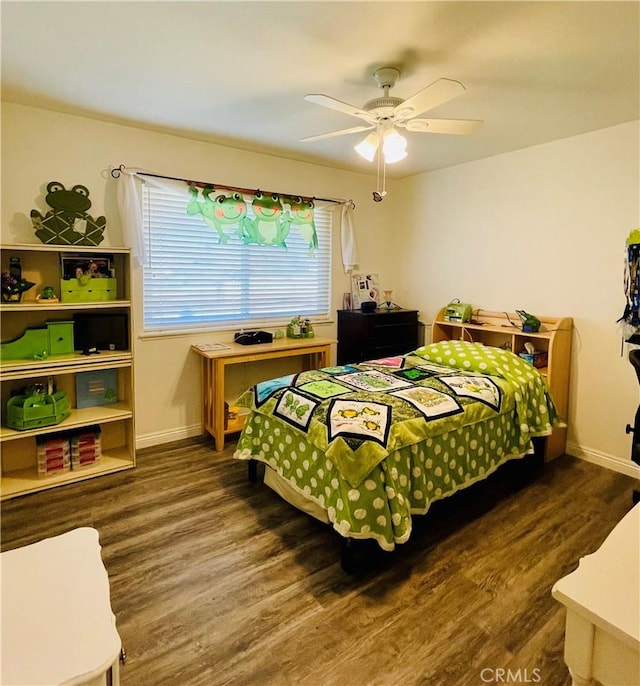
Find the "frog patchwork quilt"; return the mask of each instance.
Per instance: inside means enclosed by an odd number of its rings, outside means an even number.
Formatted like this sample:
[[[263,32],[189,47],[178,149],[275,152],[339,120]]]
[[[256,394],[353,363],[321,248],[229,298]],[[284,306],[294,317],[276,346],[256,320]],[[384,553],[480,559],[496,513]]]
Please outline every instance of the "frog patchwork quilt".
[[[259,383],[245,392],[237,402],[253,410],[240,436],[234,458],[259,460],[270,466],[296,490],[325,510],[329,521],[344,536],[375,539],[387,551],[410,535],[412,514],[426,512],[431,503],[490,474],[504,461],[532,452],[531,437],[548,435],[559,420],[544,379],[532,365],[508,351],[472,343],[451,341],[425,346],[407,355],[302,372]]]

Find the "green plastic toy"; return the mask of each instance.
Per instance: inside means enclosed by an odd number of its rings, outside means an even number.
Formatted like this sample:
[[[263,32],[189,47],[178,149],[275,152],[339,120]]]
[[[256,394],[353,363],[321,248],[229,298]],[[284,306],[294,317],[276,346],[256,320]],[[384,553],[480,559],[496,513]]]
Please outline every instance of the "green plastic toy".
[[[538,332],[540,329],[541,323],[539,319],[533,315],[523,310],[516,310],[516,313],[520,316],[522,323],[522,331],[532,333]]]

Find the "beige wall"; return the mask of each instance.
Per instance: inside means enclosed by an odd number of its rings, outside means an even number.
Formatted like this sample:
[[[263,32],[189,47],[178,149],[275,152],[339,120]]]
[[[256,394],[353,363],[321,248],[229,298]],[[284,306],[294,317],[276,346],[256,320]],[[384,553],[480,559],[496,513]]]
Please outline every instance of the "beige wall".
[[[375,177],[33,108],[4,103],[2,113],[2,241],[36,243],[29,217],[30,208],[41,207],[43,187],[51,180],[90,187],[93,215],[106,214],[108,223],[105,245],[123,244],[115,203],[115,184],[107,170],[121,163],[172,175],[248,187],[261,187],[285,192],[355,199],[361,267],[379,273],[383,287],[394,289],[394,301],[421,311],[421,320],[428,323],[439,308],[455,296],[485,309],[505,310],[524,309],[542,314],[574,316],[575,328],[568,451],[628,472],[630,441],[623,428],[633,420],[640,392],[626,355],[621,356],[621,334],[615,322],[624,307],[622,276],[625,238],[631,229],[640,226],[639,191],[639,122],[632,123],[387,184],[389,195],[381,205],[371,201]],[[199,365],[189,346],[212,338],[211,334],[135,340],[138,444],[139,448],[200,433]],[[348,283],[340,263],[339,236],[335,234],[333,262],[333,310],[337,309]],[[247,385],[252,374],[240,369],[231,380],[232,391]],[[318,335],[336,335],[334,322],[319,328]],[[140,322],[140,298],[136,297],[136,322]]]
[[[623,274],[625,240],[630,230],[640,226],[639,121],[410,178],[401,187],[408,220],[400,224],[406,227],[401,243],[414,247],[396,255],[396,271],[408,275],[402,287],[428,322],[439,308],[455,297],[487,310],[525,310],[546,315],[573,317],[575,326],[569,424],[569,452],[611,466],[630,465],[630,437],[625,434],[625,425],[632,422],[640,399],[640,391],[626,352],[621,357],[621,332],[616,322],[624,309]]]
[[[352,198],[356,204],[356,224],[362,235],[359,246],[360,262],[364,269],[378,271],[383,285],[387,280],[386,258],[394,238],[386,231],[385,204],[372,203],[371,193],[375,186],[375,177],[323,167],[75,116],[4,103],[2,113],[2,243],[37,243],[29,215],[31,208],[47,209],[42,203],[44,188],[49,181],[58,180],[68,186],[81,182],[90,189],[92,203],[91,216],[107,215],[107,229],[103,246],[123,244],[115,197],[115,183],[108,169],[121,163],[175,176],[245,187],[324,197]],[[200,335],[135,340],[136,378],[136,431],[138,448],[201,433],[200,363],[190,349],[192,343],[233,336],[230,331],[220,335]],[[333,311],[341,305],[343,291],[349,288],[340,257],[340,238],[336,226],[333,256]],[[249,383],[251,370],[239,369],[231,380],[230,395]],[[141,321],[140,274],[136,273],[134,280],[137,292],[134,323],[138,329]],[[335,322],[316,328],[318,335],[335,336]],[[392,192],[393,182],[386,185]]]

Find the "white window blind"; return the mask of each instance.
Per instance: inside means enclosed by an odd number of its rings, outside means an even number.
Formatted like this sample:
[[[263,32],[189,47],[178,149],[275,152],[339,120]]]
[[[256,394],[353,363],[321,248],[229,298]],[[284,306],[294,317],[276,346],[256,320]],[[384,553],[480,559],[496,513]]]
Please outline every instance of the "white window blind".
[[[219,244],[218,235],[199,215],[187,215],[188,198],[143,184],[143,231],[146,250],[146,263],[143,268],[144,331],[154,332],[240,326],[244,328],[258,325],[281,324],[298,314],[311,319],[328,317],[330,311],[331,253],[331,212],[326,208],[315,206],[315,224],[319,246],[311,257],[308,244],[294,225],[286,239],[287,248],[246,244],[233,234],[227,244]],[[251,206],[247,201],[248,216],[253,217]]]

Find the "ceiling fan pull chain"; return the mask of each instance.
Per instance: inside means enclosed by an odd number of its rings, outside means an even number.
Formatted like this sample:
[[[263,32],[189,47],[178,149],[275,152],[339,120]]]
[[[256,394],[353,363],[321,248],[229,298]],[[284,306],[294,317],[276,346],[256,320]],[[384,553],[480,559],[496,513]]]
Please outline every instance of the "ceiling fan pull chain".
[[[383,156],[383,164],[382,162],[383,168],[383,181],[382,196],[386,195],[386,162]]]
[[[373,198],[374,202],[381,202],[386,195],[386,165],[383,154],[381,152],[380,148],[376,151],[377,159],[377,176],[376,189],[373,193]],[[380,183],[381,167],[382,169],[382,188],[380,187]]]

